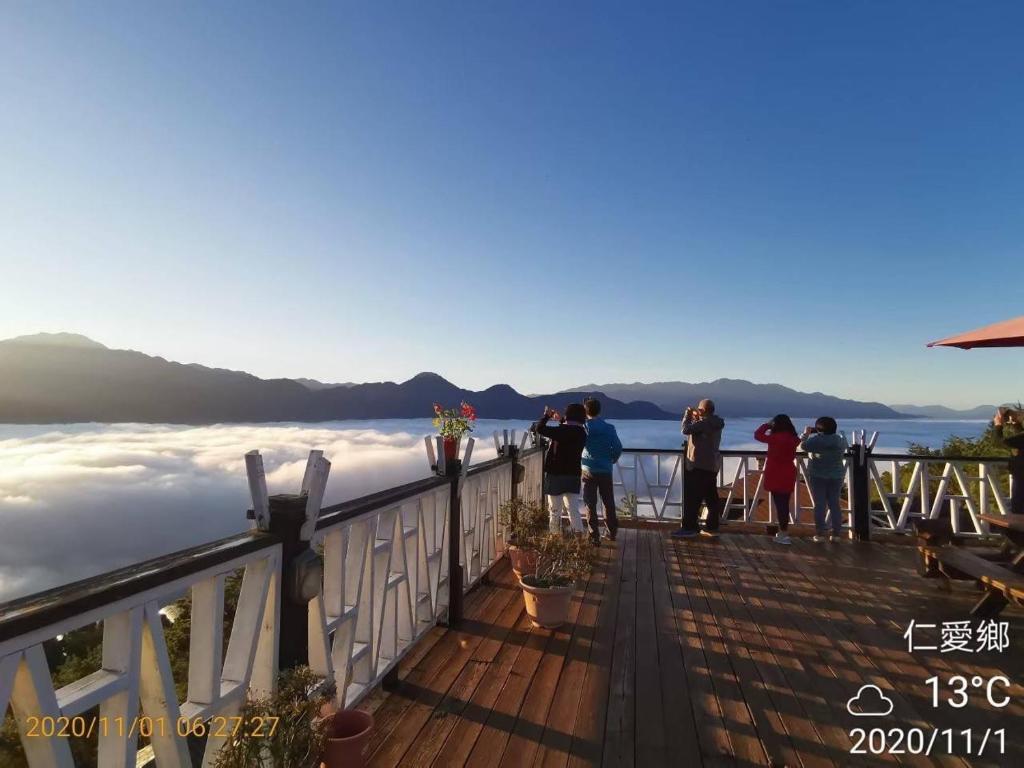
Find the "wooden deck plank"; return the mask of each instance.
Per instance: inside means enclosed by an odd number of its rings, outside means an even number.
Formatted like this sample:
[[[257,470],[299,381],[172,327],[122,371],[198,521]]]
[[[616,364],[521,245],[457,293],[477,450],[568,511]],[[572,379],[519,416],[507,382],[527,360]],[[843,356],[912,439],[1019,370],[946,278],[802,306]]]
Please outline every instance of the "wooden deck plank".
[[[504,768],[513,768],[517,766],[532,766],[537,762],[536,755],[545,731],[555,692],[568,652],[589,582],[589,576],[586,583],[573,596],[566,624],[553,631],[533,678],[500,762]]]
[[[606,570],[605,590],[600,607],[597,625],[575,725],[568,764],[571,768],[602,765],[611,663],[618,614],[619,588],[622,566],[622,545],[614,547],[602,547],[602,561]]]
[[[635,763],[640,766],[660,766],[669,764],[663,713],[662,689],[666,687],[674,689],[680,682],[668,677],[668,667],[661,667],[659,655],[659,633],[654,599],[655,563],[651,550],[651,542],[659,538],[657,533],[652,531],[637,531],[637,554],[635,656]]]
[[[968,589],[949,596],[915,573],[916,549],[897,545],[815,544],[801,540],[790,547],[777,546],[764,534],[725,533],[720,540],[671,541],[661,531],[621,529],[619,543],[601,548],[601,562],[574,598],[572,622],[553,633],[530,628],[505,565],[494,570],[494,583],[474,592],[463,631],[434,630],[401,664],[402,686],[396,694],[380,695],[372,761],[373,765],[505,766],[634,765],[839,767],[892,764],[988,767],[1024,763],[1022,745],[1013,736],[1024,722],[1024,689],[1017,685],[1010,691],[1021,700],[997,712],[975,701],[964,710],[931,711],[923,679],[931,675],[969,674],[1022,676],[1021,609],[1008,607],[1012,647],[1002,655],[908,654],[902,634],[910,617],[924,622],[964,618],[975,595]],[[894,727],[1008,728],[1007,753],[1000,757],[849,755],[851,727]],[[865,683],[877,683],[897,705],[893,717],[861,723],[845,712],[846,700]]]
[[[797,576],[791,557],[807,557],[806,552],[797,551],[800,546],[813,547],[817,545],[795,543],[792,548],[784,551],[764,538],[757,537],[744,543],[750,555],[759,552],[764,572],[777,583],[782,594],[790,596],[788,602],[793,608],[790,615],[793,624],[802,635],[804,647],[815,652],[807,655],[808,668],[832,705],[834,721],[854,728],[857,724],[845,709],[845,703],[862,684],[872,683],[884,689],[889,683],[866,666],[862,656],[850,655],[844,647],[845,639],[835,630],[832,622],[840,619],[842,615],[827,606],[820,587]],[[830,745],[845,752],[853,746],[845,727],[829,740]],[[896,756],[884,753],[862,762],[869,765],[886,762],[896,763],[903,762]],[[854,764],[863,758],[852,756],[849,763]],[[819,621],[819,614],[827,615],[827,621]]]
[[[548,768],[564,768],[568,762],[573,735],[582,696],[583,687],[594,643],[601,600],[608,581],[608,554],[604,554],[599,565],[592,574],[582,597],[582,602],[569,645],[566,650],[566,659],[555,689],[540,746],[535,759],[535,764]]]
[[[760,739],[769,759],[769,764],[801,766],[808,768],[828,768],[834,764],[826,757],[818,735],[790,689],[771,646],[764,638],[759,623],[750,619],[749,608],[732,581],[732,573],[738,566],[731,548],[720,539],[715,553],[709,555],[704,580],[710,583],[716,600],[719,619],[731,640],[730,655],[737,679],[752,715]]]
[[[844,544],[815,545],[811,543],[803,543],[803,553],[795,549],[793,554],[803,554],[802,558],[790,556],[791,577],[817,587],[818,596],[832,618],[820,631],[835,638],[837,652],[845,655],[850,666],[844,667],[844,676],[849,682],[853,691],[865,683],[874,683],[895,703],[891,721],[930,731],[930,724],[906,693],[898,678],[894,681],[880,663],[877,653],[878,643],[885,635],[872,615],[872,602],[877,603],[879,595],[873,595],[870,601],[864,599],[864,586],[860,586],[858,593],[847,592],[844,584],[832,575],[836,569],[835,550],[844,548]],[[903,765],[928,765],[963,766],[963,760],[947,755],[941,755],[932,759],[925,756],[906,753],[898,758]],[[919,669],[912,656],[908,654],[905,662]],[[812,616],[813,622],[822,623]]]
[[[466,712],[479,684],[503,647],[524,612],[522,601],[512,598],[490,630],[482,625],[477,631],[482,638],[462,670],[413,741],[411,747],[402,758],[402,763],[410,765],[429,765],[437,757],[448,737],[462,717],[475,714]],[[510,569],[506,568],[501,578],[494,580],[494,588],[508,589],[514,592]]]
[[[661,716],[665,737],[665,753],[674,765],[701,766],[702,760],[694,709],[691,699],[695,692],[691,692],[683,660],[683,651],[670,590],[671,569],[666,554],[665,537],[658,535],[646,536],[648,552],[652,565],[652,592],[656,629],[658,657],[657,672],[662,676],[657,686],[661,692]]]
[[[408,700],[408,705],[403,708],[399,719],[388,735],[370,755],[369,765],[375,768],[386,768],[399,765],[405,753],[423,726],[433,715],[449,689],[461,673],[483,639],[482,633],[473,627],[478,624],[489,628],[513,605],[519,596],[512,590],[493,590],[493,598],[485,602],[477,620],[469,617],[465,620],[465,628],[448,632],[455,647],[442,663],[421,665],[416,668],[422,674],[413,680],[412,675],[400,684],[399,696],[392,695],[393,700],[400,697]]]
[[[442,635],[428,654],[422,656],[404,676],[400,674],[400,689],[396,691],[399,695],[390,694],[376,708],[373,714],[375,722],[365,753],[369,757],[387,740],[407,709],[412,704],[412,699],[403,693],[403,688],[419,688],[436,673],[458,648],[459,638],[456,633],[441,629]],[[467,601],[467,610],[484,609],[500,599],[500,595],[492,590],[476,590],[472,595],[472,602]]]
[[[956,674],[972,677],[979,674],[984,680],[1005,673],[998,663],[1003,662],[1002,654],[995,652],[975,653],[968,654],[940,654],[929,657],[928,666],[945,679]],[[908,575],[906,559],[897,556],[898,547],[885,547],[878,550],[891,564],[890,573],[903,575],[900,593],[912,605],[918,605],[925,602],[934,603],[940,600],[944,606],[950,599],[948,593],[940,589],[938,581],[920,578],[917,574]],[[1011,703],[1002,710],[1005,716],[1024,718],[1024,685],[1016,683],[1010,688]],[[901,623],[889,616],[889,625],[902,636],[906,628],[906,622]],[[977,598],[977,592],[969,592],[964,588],[964,601],[973,603]],[[1024,743],[1020,747],[1020,764],[1024,764]],[[954,617],[961,620],[968,618],[965,614]],[[968,716],[974,711],[968,708]]]
[[[745,700],[730,658],[730,645],[715,613],[716,604],[701,576],[703,570],[716,566],[708,563],[706,556],[707,550],[718,550],[721,542],[698,538],[677,542],[676,551],[680,557],[689,592],[698,618],[698,624],[715,692],[719,702],[736,760],[742,765],[768,765],[768,757],[757,732],[753,718]]]
[[[818,647],[831,641],[815,633],[808,633],[798,618],[803,603],[774,569],[773,563],[762,559],[759,548],[730,535],[724,539],[727,546],[733,548],[746,568],[734,570],[732,576],[737,589],[751,607],[751,615],[758,624],[763,637],[777,650],[775,656],[792,691],[816,730],[823,746],[835,764],[843,766],[871,765],[880,762],[896,763],[896,758],[889,756],[869,759],[849,754],[851,744],[847,731],[839,724],[846,716],[845,703],[849,695],[827,662],[818,655]],[[782,558],[786,551],[773,544],[777,557]]]
[[[636,719],[635,704],[636,685],[637,617],[637,560],[638,540],[643,531],[625,529],[617,545],[622,551],[622,570],[619,585],[619,610],[616,624],[610,675],[610,687],[608,698],[603,759],[602,764],[606,766],[635,766]]]
[[[493,766],[500,760],[510,738],[522,706],[528,694],[531,683],[554,631],[531,626],[518,640],[523,646],[478,736],[475,744],[465,764],[469,766]]]
[[[684,574],[684,562],[679,551],[681,543],[666,540],[666,561],[670,568],[670,594],[680,635],[682,653],[703,765],[712,768],[728,768],[737,764],[729,733],[712,680],[712,672],[704,646],[702,628],[703,620],[698,620],[698,612],[706,611],[706,605],[691,600],[687,583],[693,579],[692,570]]]
[[[470,700],[469,705],[455,723],[433,763],[444,768],[464,765],[472,752],[486,721],[509,677],[523,647],[523,642],[505,642],[492,663],[488,665]],[[518,638],[526,637],[530,630],[530,621],[524,610],[520,615],[511,637]]]
[[[869,582],[874,599],[870,602],[877,613],[876,621],[883,629],[872,638],[862,638],[865,643],[873,641],[872,656],[879,668],[909,696],[913,696],[920,713],[934,727],[962,730],[971,727],[982,731],[991,726],[991,712],[975,705],[954,711],[948,708],[931,709],[924,681],[934,675],[946,680],[954,667],[961,674],[972,677],[984,669],[975,654],[968,662],[957,654],[930,652],[908,653],[903,636],[908,619],[936,623],[950,619],[967,620],[968,611],[976,596],[968,591],[957,597],[921,588],[936,582],[921,578],[892,559],[892,553],[885,549],[861,544],[842,548],[835,555],[837,561],[861,574],[861,578]],[[1007,743],[1007,753],[996,762],[988,763],[982,759],[963,757],[962,763],[977,765],[1024,764],[1024,748],[1017,739]],[[853,587],[845,581],[836,580],[836,589],[852,600]],[[1024,689],[1015,685],[1017,697]],[[952,758],[944,758],[943,763],[952,764]],[[902,621],[894,621],[892,617],[902,617]]]

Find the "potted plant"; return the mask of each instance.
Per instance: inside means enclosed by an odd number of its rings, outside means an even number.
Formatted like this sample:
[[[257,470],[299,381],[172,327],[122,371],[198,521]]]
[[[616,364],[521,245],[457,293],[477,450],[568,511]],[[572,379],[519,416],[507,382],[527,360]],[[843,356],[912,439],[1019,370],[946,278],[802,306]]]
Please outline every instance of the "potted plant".
[[[355,710],[334,711],[333,700],[335,688],[306,667],[298,667],[281,673],[274,693],[268,696],[247,699],[238,715],[241,726],[233,737],[225,742],[215,759],[214,768],[248,768],[259,765],[287,768],[354,767],[362,766],[362,751],[373,723],[371,715]]]
[[[477,418],[475,408],[466,402],[462,402],[459,409],[445,409],[436,401],[433,405],[434,414],[433,425],[439,432],[443,439],[443,446],[445,461],[450,462],[457,458],[459,443],[465,434],[472,431],[472,426]]]
[[[505,528],[507,548],[511,565],[517,579],[535,571],[536,559],[535,541],[545,534],[548,524],[548,513],[540,502],[531,502],[516,498],[506,501],[499,508],[499,524]]]
[[[589,573],[597,558],[597,549],[584,534],[549,534],[536,541],[536,566],[534,574],[523,575],[520,579],[526,610],[534,626],[552,629],[559,627],[566,622],[576,581]]]

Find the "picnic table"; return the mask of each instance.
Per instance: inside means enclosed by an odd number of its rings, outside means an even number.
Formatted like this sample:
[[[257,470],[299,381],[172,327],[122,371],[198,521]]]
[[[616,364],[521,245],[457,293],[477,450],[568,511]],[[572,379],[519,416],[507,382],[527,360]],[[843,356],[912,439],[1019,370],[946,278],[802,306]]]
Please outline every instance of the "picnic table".
[[[1020,550],[1010,563],[1010,568],[1017,572],[1024,572],[1024,515],[1008,515],[986,514],[979,517],[1005,536],[1014,545]]]

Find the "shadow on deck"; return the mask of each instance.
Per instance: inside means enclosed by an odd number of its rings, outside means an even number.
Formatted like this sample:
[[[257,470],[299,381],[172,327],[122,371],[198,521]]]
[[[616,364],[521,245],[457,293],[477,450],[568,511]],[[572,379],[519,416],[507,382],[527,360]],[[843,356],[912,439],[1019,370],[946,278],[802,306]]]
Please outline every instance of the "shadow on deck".
[[[967,584],[948,594],[915,573],[915,548],[890,544],[814,544],[803,538],[787,548],[761,535],[728,532],[716,541],[675,542],[657,530],[622,529],[617,544],[602,546],[602,562],[574,598],[570,623],[556,631],[531,628],[507,564],[496,566],[490,582],[467,597],[467,620],[459,631],[433,630],[400,665],[401,687],[390,694],[379,693],[364,704],[375,712],[376,728],[369,749],[371,766],[426,765],[846,766],[891,763],[918,765],[1024,765],[1024,697],[1017,683],[1008,691],[1015,701],[1001,709],[992,708],[976,690],[965,708],[932,707],[928,677],[1005,675],[1018,683],[1022,670],[1024,613],[1009,608],[1000,618],[1009,622],[1010,647],[1001,653],[907,651],[906,626],[966,620],[977,593]],[[941,729],[929,756],[909,754],[903,738],[898,755],[852,755],[852,728],[892,730],[923,729],[926,747],[934,729]],[[879,686],[895,705],[889,717],[852,717],[845,704],[867,682]],[[991,733],[983,755],[976,755],[985,730],[1005,728],[1005,753],[1000,755],[998,735]],[[939,644],[939,627],[919,630],[919,643]],[[969,755],[964,729],[974,730]]]

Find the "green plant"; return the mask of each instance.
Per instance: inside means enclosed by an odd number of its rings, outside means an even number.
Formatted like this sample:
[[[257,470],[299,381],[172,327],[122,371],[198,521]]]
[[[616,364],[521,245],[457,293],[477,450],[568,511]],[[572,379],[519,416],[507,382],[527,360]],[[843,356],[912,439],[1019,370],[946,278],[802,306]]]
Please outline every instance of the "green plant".
[[[537,555],[537,565],[535,574],[522,577],[523,583],[531,587],[548,588],[570,585],[588,574],[597,562],[598,552],[587,536],[582,534],[551,534],[535,539]]]
[[[462,402],[459,409],[445,409],[438,403],[433,404],[434,417],[433,426],[438,429],[442,437],[460,440],[464,434],[472,431],[472,426],[475,422],[477,417],[475,408],[466,402]]]
[[[321,710],[333,697],[334,685],[325,683],[306,666],[284,671],[278,678],[277,690],[271,696],[248,699],[239,715],[243,725],[236,739],[228,740],[216,756],[215,768],[248,768],[259,765],[267,765],[276,768],[318,768],[327,737],[329,719],[322,717]],[[260,735],[253,735],[257,723],[260,727]]]
[[[525,501],[521,499],[510,499],[502,504],[498,509],[499,522],[506,530],[509,543],[520,547],[531,546],[534,540],[546,533],[548,526],[548,512],[540,502]]]
[[[620,517],[636,517],[638,505],[638,498],[635,493],[627,493],[619,502],[617,512]]]

